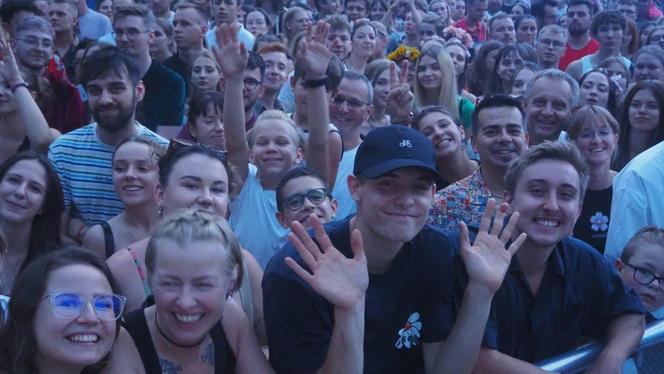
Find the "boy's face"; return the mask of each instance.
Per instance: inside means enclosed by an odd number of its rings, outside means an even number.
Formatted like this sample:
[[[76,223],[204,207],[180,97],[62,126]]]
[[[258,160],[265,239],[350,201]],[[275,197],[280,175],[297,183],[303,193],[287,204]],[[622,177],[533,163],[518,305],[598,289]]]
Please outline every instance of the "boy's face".
[[[337,205],[336,201],[327,196],[328,192],[322,182],[317,178],[310,176],[303,176],[292,179],[286,183],[281,192],[284,203],[283,210],[276,213],[277,218],[283,227],[289,227],[293,221],[298,221],[308,228],[311,226],[310,219],[311,214],[315,214],[320,219],[322,223],[328,223],[333,219],[335,214]],[[322,196],[322,201],[316,200]]]
[[[664,248],[658,245],[651,243],[641,243],[638,248],[626,263],[616,259],[616,266],[625,285],[633,290],[639,297],[641,301],[648,311],[652,312],[657,310],[664,306],[664,285],[654,278],[650,284],[644,284],[654,276],[659,277],[664,276]]]
[[[506,192],[507,201],[511,204],[512,210],[520,213],[514,236],[524,232],[528,235],[525,245],[546,249],[550,249],[567,236],[571,234],[576,221],[581,211],[580,186],[580,176],[574,167],[567,162],[553,159],[543,159],[537,161],[525,168],[522,175],[517,181],[513,196]]]
[[[256,166],[261,177],[280,179],[297,163],[301,161],[302,156],[302,152],[296,140],[297,136],[296,130],[288,123],[282,120],[261,120],[257,122],[254,128],[254,142],[250,152],[251,160]]]

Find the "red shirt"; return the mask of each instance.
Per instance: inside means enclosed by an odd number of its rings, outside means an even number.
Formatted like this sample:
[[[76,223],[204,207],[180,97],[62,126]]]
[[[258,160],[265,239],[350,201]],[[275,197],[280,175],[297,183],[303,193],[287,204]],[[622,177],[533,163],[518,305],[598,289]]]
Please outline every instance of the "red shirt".
[[[454,26],[462,29],[468,32],[472,37],[475,42],[484,42],[486,39],[486,26],[481,22],[477,22],[475,25],[469,26],[467,22],[465,17],[457,21]]]
[[[559,65],[559,70],[565,71],[569,64],[581,58],[594,53],[598,51],[599,47],[599,43],[594,39],[591,38],[587,44],[583,48],[579,49],[574,49],[568,44],[566,44],[564,53],[560,60]]]

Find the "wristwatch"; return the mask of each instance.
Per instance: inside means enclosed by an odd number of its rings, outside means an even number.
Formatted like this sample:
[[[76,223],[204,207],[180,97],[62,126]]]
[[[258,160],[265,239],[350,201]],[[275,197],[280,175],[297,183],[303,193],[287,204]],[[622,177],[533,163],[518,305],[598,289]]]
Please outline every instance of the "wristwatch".
[[[323,75],[322,77],[315,79],[303,79],[303,86],[307,88],[315,88],[323,86],[328,82],[328,77],[327,75]]]

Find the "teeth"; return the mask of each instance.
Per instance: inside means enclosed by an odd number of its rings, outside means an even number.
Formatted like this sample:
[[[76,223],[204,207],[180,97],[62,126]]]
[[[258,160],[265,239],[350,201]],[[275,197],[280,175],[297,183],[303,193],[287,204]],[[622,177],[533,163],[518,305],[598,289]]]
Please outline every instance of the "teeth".
[[[537,220],[537,223],[541,225],[550,227],[554,227],[558,226],[559,222],[558,220],[552,219],[547,219],[541,218]]]
[[[202,314],[186,315],[188,314],[179,314],[175,314],[177,320],[184,323],[189,323],[197,321],[202,317]]]
[[[142,187],[138,186],[126,186],[122,189],[130,191],[136,191],[142,189]]]
[[[67,339],[73,342],[77,342],[85,343],[96,342],[98,341],[98,337],[99,336],[91,334],[89,335],[85,334],[87,335],[74,335],[67,337]]]

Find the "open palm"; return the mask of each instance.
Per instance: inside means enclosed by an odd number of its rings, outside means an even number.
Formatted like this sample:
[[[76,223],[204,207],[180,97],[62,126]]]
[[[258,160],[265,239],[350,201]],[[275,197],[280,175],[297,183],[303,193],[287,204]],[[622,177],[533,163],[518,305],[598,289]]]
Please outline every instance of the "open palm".
[[[244,45],[238,40],[237,35],[238,27],[236,24],[232,25],[223,24],[218,27],[216,32],[217,40],[217,45],[213,49],[217,61],[225,77],[237,76],[243,74],[248,60],[248,54]]]

